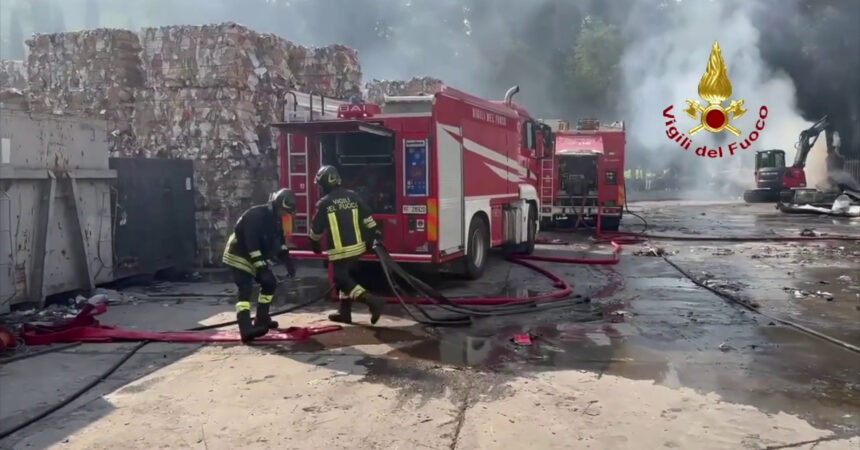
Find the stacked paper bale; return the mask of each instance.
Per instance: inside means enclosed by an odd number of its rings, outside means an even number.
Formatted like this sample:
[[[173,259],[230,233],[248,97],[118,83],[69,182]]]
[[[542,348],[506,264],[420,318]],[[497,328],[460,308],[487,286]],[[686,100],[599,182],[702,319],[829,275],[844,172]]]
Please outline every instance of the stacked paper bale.
[[[272,147],[272,134],[267,125],[279,119],[277,101],[289,87],[292,77],[288,63],[289,43],[275,36],[259,34],[234,22],[217,25],[146,28],[141,34],[146,85],[137,95],[134,126],[139,146],[138,155],[148,157],[173,157],[194,159],[197,198],[198,248],[203,263],[216,263],[232,225],[246,207],[266,199],[266,194],[278,186],[277,156]]]
[[[441,90],[444,84],[440,79],[429,77],[414,77],[407,81],[397,81],[379,80],[375,79],[366,85],[368,103],[382,104],[385,96],[410,96],[422,94],[432,95]]]
[[[290,66],[296,78],[297,89],[303,92],[317,92],[327,97],[340,98],[347,98],[351,95],[360,94],[362,76],[357,51],[343,45],[333,45],[325,47],[317,48],[298,46],[292,46],[290,53]]]
[[[9,89],[7,88],[22,90],[27,89],[27,71],[26,62],[19,60],[0,60],[0,89]]]
[[[134,141],[131,130],[135,90],[143,87],[144,77],[140,62],[140,43],[136,34],[127,30],[109,29],[98,29],[85,31],[36,35],[25,43],[30,47],[27,64],[29,95],[29,106],[32,111],[60,114],[73,114],[106,119],[116,147],[132,146]]]

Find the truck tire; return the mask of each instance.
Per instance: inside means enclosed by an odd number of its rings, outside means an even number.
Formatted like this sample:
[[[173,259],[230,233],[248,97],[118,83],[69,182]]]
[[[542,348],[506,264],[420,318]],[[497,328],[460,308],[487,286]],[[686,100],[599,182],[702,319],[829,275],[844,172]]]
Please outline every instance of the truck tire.
[[[467,237],[468,241],[468,253],[464,259],[464,273],[465,277],[471,280],[476,280],[480,278],[484,271],[488,257],[488,253],[490,245],[489,232],[486,222],[480,217],[476,215],[471,220]]]
[[[520,245],[520,253],[528,255],[532,254],[535,249],[537,229],[537,212],[533,204],[529,204],[528,209],[528,228],[527,241]]]

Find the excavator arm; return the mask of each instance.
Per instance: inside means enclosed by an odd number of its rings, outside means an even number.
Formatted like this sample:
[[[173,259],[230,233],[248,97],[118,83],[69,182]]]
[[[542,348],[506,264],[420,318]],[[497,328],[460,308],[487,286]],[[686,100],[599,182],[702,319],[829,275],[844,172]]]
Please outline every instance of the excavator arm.
[[[800,168],[804,168],[809,153],[822,132],[825,132],[825,136],[827,147],[827,153],[830,154],[838,150],[838,135],[836,135],[837,142],[834,142],[834,133],[830,122],[828,116],[824,116],[809,128],[801,131],[798,142],[794,145],[797,150],[793,167]]]

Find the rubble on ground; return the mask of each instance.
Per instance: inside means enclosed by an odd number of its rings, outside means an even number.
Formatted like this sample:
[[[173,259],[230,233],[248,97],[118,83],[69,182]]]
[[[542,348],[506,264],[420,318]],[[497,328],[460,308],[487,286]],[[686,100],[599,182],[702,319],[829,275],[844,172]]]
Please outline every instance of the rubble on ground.
[[[638,256],[660,257],[664,256],[668,256],[678,253],[674,252],[667,251],[660,247],[646,247],[646,248],[633,251],[633,255]]]
[[[722,292],[729,292],[736,293],[740,292],[747,287],[744,283],[719,279],[708,279],[703,281],[704,285],[710,288],[718,290]]]
[[[28,93],[3,90],[3,101],[24,96],[31,111],[102,118],[108,123],[111,157],[181,158],[194,160],[196,195],[198,262],[204,265],[217,264],[231,226],[246,207],[262,201],[278,184],[276,141],[278,133],[267,125],[282,120],[284,96],[291,88],[341,99],[360,92],[362,74],[356,50],[341,45],[313,48],[297,45],[273,34],[258,33],[233,22],[213,25],[144,28],[139,34],[127,30],[107,29],[36,35],[27,41],[30,51],[23,74]],[[12,62],[3,62],[0,72],[22,74]]]
[[[0,89],[5,89],[12,88],[22,90],[27,88],[28,80],[26,63],[21,60],[0,60]]]
[[[444,84],[441,80],[431,77],[414,77],[407,81],[402,81],[374,80],[366,84],[367,96],[367,101],[371,103],[382,104],[385,96],[413,96],[422,94],[432,95],[441,90]]]
[[[792,294],[794,298],[799,299],[811,297],[816,297],[824,299],[828,301],[833,301],[835,297],[832,293],[818,290],[814,292],[801,289],[794,288],[788,287],[784,287],[782,291],[788,292]]]

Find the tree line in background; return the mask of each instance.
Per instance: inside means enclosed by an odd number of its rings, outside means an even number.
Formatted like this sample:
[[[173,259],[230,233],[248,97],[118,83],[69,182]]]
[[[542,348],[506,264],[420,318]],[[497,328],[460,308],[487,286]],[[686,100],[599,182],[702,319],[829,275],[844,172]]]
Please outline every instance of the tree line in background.
[[[52,32],[103,26],[136,29],[144,26],[235,21],[260,31],[273,32],[300,43],[314,45],[338,42],[357,48],[364,64],[369,67],[390,66],[410,75],[430,75],[474,91],[479,95],[496,97],[514,83],[549,104],[548,113],[572,118],[585,114],[612,118],[619,101],[620,62],[627,42],[636,37],[625,32],[630,19],[652,21],[655,30],[672,20],[673,6],[678,0],[636,0],[635,9],[642,17],[630,18],[633,3],[596,0],[550,0],[523,2],[519,0],[369,0],[365,1],[261,0],[3,0],[0,15],[0,58],[21,59],[24,55],[23,40],[33,32]],[[829,113],[848,144],[860,139],[860,51],[860,0],[797,0],[774,7],[774,2],[761,2],[754,19],[761,33],[760,50],[770,67],[789,73],[797,88],[799,106],[809,121]],[[464,67],[479,67],[479,74],[465,73]],[[846,148],[860,158],[860,148]],[[478,75],[481,83],[468,84]]]

